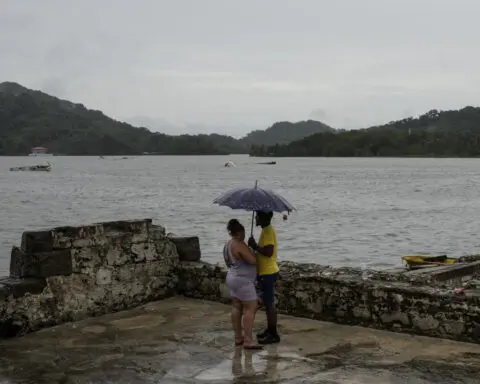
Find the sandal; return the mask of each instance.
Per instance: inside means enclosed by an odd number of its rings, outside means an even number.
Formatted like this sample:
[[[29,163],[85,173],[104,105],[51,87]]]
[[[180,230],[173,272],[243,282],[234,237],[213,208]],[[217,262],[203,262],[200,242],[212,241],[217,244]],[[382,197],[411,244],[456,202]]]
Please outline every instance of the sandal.
[[[244,344],[244,340],[242,339],[236,339],[235,341],[235,345],[236,347],[241,346]]]

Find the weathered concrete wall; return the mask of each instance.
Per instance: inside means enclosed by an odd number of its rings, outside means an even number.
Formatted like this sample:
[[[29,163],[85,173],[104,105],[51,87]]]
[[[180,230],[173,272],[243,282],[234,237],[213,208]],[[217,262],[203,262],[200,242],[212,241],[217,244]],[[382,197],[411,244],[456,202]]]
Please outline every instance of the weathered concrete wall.
[[[190,237],[175,237],[169,236],[170,239],[176,246],[180,261],[200,261],[201,255],[200,244],[198,236]]]
[[[180,260],[175,245],[166,235],[164,227],[152,225],[151,219],[111,222],[77,227],[62,227],[44,231],[24,232],[21,245],[12,249],[10,278],[0,278],[0,337],[13,336],[51,325],[134,307],[142,303],[174,295],[178,280],[176,269]]]
[[[146,302],[180,294],[193,298],[229,303],[228,289],[225,284],[226,270],[222,267],[201,262],[198,237],[184,237],[170,238],[163,227],[152,225],[151,219],[103,223],[77,227],[66,227],[23,233],[21,246],[12,248],[10,277],[0,279],[0,337],[10,337],[48,326],[134,307]],[[452,289],[465,278],[478,275],[480,264],[477,258],[449,268],[440,267],[431,272],[423,270],[405,273],[392,273],[350,268],[333,268],[311,264],[281,263],[281,271],[277,294],[278,306],[281,312],[292,315],[346,324],[480,343],[480,291],[467,289],[464,294],[455,294]]]
[[[414,278],[414,284],[406,281],[404,276],[347,268],[332,268],[311,264],[280,263],[280,276],[277,292],[277,304],[280,312],[287,314],[344,324],[359,325],[386,330],[480,343],[480,291],[465,291],[464,295],[455,294],[451,288],[442,288],[430,280],[430,286],[420,286]],[[229,301],[225,280],[226,271],[221,267],[204,263],[182,262],[179,268],[179,292],[189,297],[224,302]]]

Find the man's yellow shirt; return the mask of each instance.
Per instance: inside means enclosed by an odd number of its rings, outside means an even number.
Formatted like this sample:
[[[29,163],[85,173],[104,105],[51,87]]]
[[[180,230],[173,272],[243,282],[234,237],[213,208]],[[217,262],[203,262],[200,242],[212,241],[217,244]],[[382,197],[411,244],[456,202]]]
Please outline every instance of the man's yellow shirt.
[[[274,274],[279,272],[279,268],[277,262],[277,241],[276,232],[272,225],[270,225],[264,228],[263,227],[258,243],[259,247],[264,247],[268,245],[273,245],[274,247],[273,255],[269,257],[262,255],[259,251],[257,254],[257,269],[258,275],[267,275]]]

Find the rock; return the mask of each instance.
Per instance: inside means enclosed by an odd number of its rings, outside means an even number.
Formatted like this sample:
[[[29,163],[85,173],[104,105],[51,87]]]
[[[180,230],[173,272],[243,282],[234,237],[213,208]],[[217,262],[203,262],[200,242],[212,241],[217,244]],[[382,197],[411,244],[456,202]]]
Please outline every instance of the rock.
[[[464,263],[467,262],[471,262],[480,261],[480,254],[476,254],[472,255],[466,255],[459,258],[458,257],[458,262]]]
[[[277,283],[277,307],[280,312],[294,316],[305,317],[342,324],[358,325],[385,330],[480,343],[480,339],[476,333],[476,320],[480,311],[480,293],[468,293],[464,295],[452,295],[451,289],[443,289],[437,286],[420,286],[416,280],[414,284],[407,282],[406,278],[383,272],[373,271],[371,279],[363,279],[362,270],[351,268],[334,268],[310,264],[299,264],[291,262],[279,263],[280,277]],[[188,297],[219,302],[227,302],[224,288],[226,271],[216,266],[200,262],[180,262],[178,292]]]
[[[10,260],[10,277],[15,278],[21,278],[23,274],[24,264],[26,260],[26,256],[24,252],[18,247],[14,246],[12,248]]]
[[[199,239],[196,235],[191,237],[170,237],[170,239],[175,245],[177,249],[180,261],[199,261],[201,258],[201,253]]]
[[[51,231],[27,231],[22,234],[21,250],[26,253],[43,252],[48,252],[53,250],[53,239]]]
[[[45,278],[53,276],[69,276],[72,272],[72,259],[70,254],[70,250],[57,250],[52,252],[44,253],[37,253],[31,256],[37,266],[36,270],[36,274],[32,274],[31,277],[40,277]]]
[[[7,299],[10,294],[10,292],[8,286],[4,284],[0,283],[0,302],[1,302]],[[1,309],[1,305],[0,307]]]
[[[225,282],[227,270],[223,267],[201,262],[201,251],[198,237],[168,237],[164,227],[153,225],[150,220],[132,220],[73,227],[63,227],[45,231],[28,231],[23,234],[21,247],[12,248],[10,271],[12,278],[0,278],[0,336],[10,337],[56,324],[131,308],[147,302],[181,294],[188,297],[227,303],[230,298]],[[478,262],[434,269],[438,273],[393,273],[356,268],[335,268],[313,264],[288,262],[279,263],[280,275],[277,285],[277,307],[279,311],[291,315],[338,323],[480,343],[479,329],[480,291],[467,289],[463,295],[455,295],[449,281],[456,281],[467,273],[469,278],[474,278],[480,268]]]
[[[148,232],[152,224],[152,219],[144,219],[142,220],[129,220],[109,222],[100,223],[98,224],[102,225],[105,232],[111,231],[114,232],[125,232],[135,234],[144,233]]]
[[[3,321],[0,320],[0,338],[11,338],[23,335],[28,328],[28,319],[24,316],[15,315]]]
[[[23,234],[21,247],[12,247],[10,267],[10,278],[0,279],[0,324],[5,332],[1,333],[6,336],[30,332],[43,327],[134,307],[147,302],[175,295],[178,282],[176,270],[179,260],[177,249],[170,239],[165,236],[165,228],[159,225],[153,226],[150,219],[108,222],[89,225],[60,227],[42,231],[28,231]]]
[[[10,272],[10,276],[16,278],[32,277],[43,278],[54,276],[62,275],[69,276],[72,272],[72,259],[70,254],[70,250],[59,250],[47,252],[26,253],[17,247],[13,247],[11,255]]]
[[[112,270],[110,269],[103,268],[99,269],[96,275],[96,281],[97,285],[103,285],[110,284],[112,281]]]
[[[158,225],[152,225],[149,232],[149,236],[152,241],[161,240],[166,239],[164,238],[169,236],[167,234],[166,236],[166,231],[165,227]]]
[[[34,295],[42,293],[46,286],[46,279],[32,278],[15,279],[11,278],[0,278],[0,286],[4,287],[8,290],[8,294],[13,296],[15,298],[19,298],[28,294]]]

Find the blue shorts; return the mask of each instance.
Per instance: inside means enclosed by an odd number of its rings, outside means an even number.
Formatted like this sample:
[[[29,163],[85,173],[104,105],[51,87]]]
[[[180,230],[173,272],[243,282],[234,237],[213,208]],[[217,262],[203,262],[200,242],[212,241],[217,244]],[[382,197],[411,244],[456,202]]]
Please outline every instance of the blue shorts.
[[[258,275],[257,278],[259,288],[261,292],[263,302],[265,306],[269,306],[275,304],[275,287],[278,276],[278,272],[274,274],[264,275]]]

